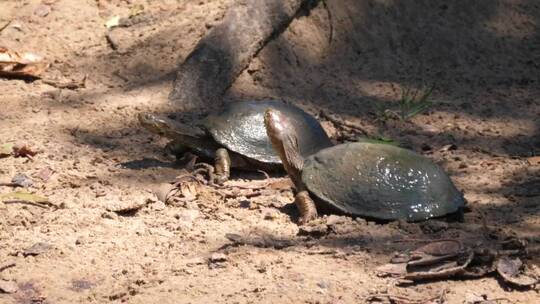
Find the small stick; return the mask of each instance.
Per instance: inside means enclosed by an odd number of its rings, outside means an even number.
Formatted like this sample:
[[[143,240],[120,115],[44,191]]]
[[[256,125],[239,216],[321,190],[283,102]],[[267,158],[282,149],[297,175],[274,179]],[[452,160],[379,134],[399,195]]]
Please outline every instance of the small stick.
[[[12,262],[8,264],[3,266],[0,266],[0,272],[1,272],[9,268],[17,266],[16,265],[16,263],[14,262]]]
[[[16,204],[14,203],[26,204],[42,208],[47,209],[49,208],[49,205],[45,204],[42,204],[34,202],[23,200],[9,200],[7,201],[3,201],[3,203],[8,204]]]
[[[362,127],[350,122],[337,118],[332,115],[327,113],[323,110],[320,111],[320,116],[323,118],[328,120],[333,123],[337,125],[339,125],[352,129],[356,130],[363,134],[367,136],[368,134]]]
[[[262,170],[257,170],[257,172],[262,173],[265,177],[265,179],[270,179],[270,177],[268,173]]]
[[[15,187],[21,186],[19,184],[10,182],[0,182],[0,186]]]

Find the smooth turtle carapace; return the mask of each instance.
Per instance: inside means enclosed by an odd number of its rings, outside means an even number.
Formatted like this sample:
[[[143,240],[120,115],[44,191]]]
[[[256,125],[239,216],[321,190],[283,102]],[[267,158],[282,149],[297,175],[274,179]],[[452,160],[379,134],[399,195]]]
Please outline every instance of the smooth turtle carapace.
[[[458,191],[443,169],[426,158],[412,151],[394,146],[367,142],[347,143],[323,149],[305,158],[299,153],[300,143],[294,129],[290,127],[290,121],[286,114],[273,109],[268,109],[265,114],[265,123],[269,138],[282,160],[284,167],[295,185],[297,193],[295,199],[301,215],[300,223],[304,223],[316,217],[318,207],[346,214],[384,220],[404,219],[410,221],[418,221],[441,216],[461,210],[465,203],[462,193]]]
[[[215,159],[215,182],[221,183],[229,178],[230,167],[244,169],[266,169],[281,168],[281,160],[273,148],[267,136],[264,120],[264,111],[269,108],[277,110],[288,115],[291,127],[295,129],[302,147],[299,151],[302,156],[307,156],[332,145],[331,141],[319,123],[315,118],[296,106],[273,100],[265,100],[261,101],[245,101],[226,104],[218,113],[208,115],[202,120],[189,125],[183,124],[168,118],[147,113],[139,113],[139,120],[142,126],[152,132],[172,139],[176,146],[183,145],[199,155]]]

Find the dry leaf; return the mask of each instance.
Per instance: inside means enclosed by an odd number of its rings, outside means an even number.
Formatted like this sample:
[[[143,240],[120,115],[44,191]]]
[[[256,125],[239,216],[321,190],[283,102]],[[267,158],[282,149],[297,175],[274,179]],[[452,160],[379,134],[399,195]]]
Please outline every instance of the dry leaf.
[[[46,182],[50,179],[52,175],[55,171],[49,167],[46,167],[42,169],[36,174],[34,176],[40,179],[44,182]]]
[[[522,261],[519,258],[511,259],[507,257],[501,257],[497,262],[497,271],[506,282],[522,287],[529,287],[536,284],[540,282],[539,280],[527,274],[522,273],[524,269]]]
[[[170,198],[171,192],[175,187],[172,185],[168,183],[161,183],[153,191],[157,197],[159,201],[161,201],[167,204],[167,200]]]
[[[12,153],[14,157],[24,157],[31,158],[37,154],[37,151],[31,149],[31,148],[24,144],[20,145],[17,145],[13,146],[13,151]]]
[[[43,57],[37,54],[28,52],[20,53],[10,50],[4,47],[0,47],[0,76],[11,77],[22,77],[39,78],[39,76],[49,65],[43,61]]]
[[[120,20],[120,16],[116,15],[108,19],[105,24],[108,29],[110,29],[119,25]]]
[[[129,18],[136,16],[144,12],[144,6],[142,4],[138,4],[131,7],[129,14]]]
[[[395,276],[401,276],[406,274],[407,272],[407,263],[388,263],[377,267],[376,271],[379,273],[379,276],[390,276],[388,275]]]
[[[533,156],[535,157],[531,157],[527,158],[527,162],[531,165],[535,166],[536,165],[540,165],[540,156]]]
[[[0,158],[5,157],[11,156],[13,151],[13,144],[7,143],[9,144],[6,144],[0,145]]]
[[[30,193],[24,192],[10,192],[12,193],[8,193],[0,194],[0,201],[5,202],[21,201],[26,202],[38,204],[48,204],[49,202],[48,198]]]
[[[435,241],[427,244],[416,249],[414,252],[418,252],[427,254],[435,256],[455,255],[459,253],[463,250],[463,246],[460,241],[454,240],[445,240],[441,241]]]
[[[190,181],[186,181],[179,184],[180,191],[182,195],[185,199],[190,201],[196,199],[198,193],[198,189],[197,189],[199,185],[197,182]]]

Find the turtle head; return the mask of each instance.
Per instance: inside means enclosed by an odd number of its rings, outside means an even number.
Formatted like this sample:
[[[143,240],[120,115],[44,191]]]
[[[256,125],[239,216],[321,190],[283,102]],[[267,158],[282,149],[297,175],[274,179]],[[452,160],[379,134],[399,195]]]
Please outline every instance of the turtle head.
[[[165,135],[166,131],[170,129],[171,124],[168,118],[163,117],[150,113],[139,113],[138,116],[139,123],[146,129],[153,133],[161,135]]]
[[[279,142],[281,141],[289,135],[289,133],[294,132],[291,123],[285,115],[279,111],[271,108],[265,110],[264,121],[268,137],[272,140],[271,141],[274,146],[281,144]],[[291,134],[295,136],[297,134]]]
[[[183,124],[175,120],[169,118],[165,116],[158,115],[151,113],[139,113],[138,116],[139,123],[146,129],[153,133],[173,139],[178,139],[182,142],[186,138],[203,138],[206,134],[204,130],[198,127]]]
[[[279,156],[285,169],[293,181],[298,190],[302,186],[301,177],[300,178],[304,162],[300,152],[296,130],[290,119],[281,112],[275,109],[270,108],[265,111],[264,121],[267,134],[274,149]]]

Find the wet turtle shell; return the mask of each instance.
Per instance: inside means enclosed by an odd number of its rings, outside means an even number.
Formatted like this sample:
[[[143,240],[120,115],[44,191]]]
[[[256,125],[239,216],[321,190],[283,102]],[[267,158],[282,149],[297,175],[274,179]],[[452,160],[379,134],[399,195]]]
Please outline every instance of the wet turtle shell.
[[[322,150],[306,159],[302,173],[302,179],[309,191],[319,199],[330,206],[343,212],[349,214],[385,220],[404,219],[410,221],[419,221],[434,217],[438,217],[458,211],[465,203],[462,193],[459,192],[443,169],[426,158],[412,151],[390,145],[362,142],[339,145]]]
[[[326,133],[316,119],[298,107],[275,100],[264,100],[262,101],[246,101],[229,103],[217,114],[208,116],[203,123],[208,133],[220,144],[229,150],[264,163],[281,164],[281,160],[274,150],[266,132],[264,121],[264,114],[267,108],[273,108],[285,114],[291,121],[298,135],[298,144],[302,156],[308,156],[324,148],[333,146]]]

